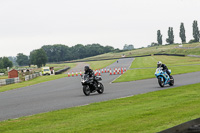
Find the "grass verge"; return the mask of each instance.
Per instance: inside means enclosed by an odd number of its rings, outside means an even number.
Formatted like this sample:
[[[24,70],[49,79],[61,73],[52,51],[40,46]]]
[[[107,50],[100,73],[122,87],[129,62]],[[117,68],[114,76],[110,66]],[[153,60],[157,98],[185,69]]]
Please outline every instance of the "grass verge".
[[[40,83],[49,81],[58,79],[63,78],[68,76],[65,74],[59,74],[59,75],[43,76],[41,76],[31,80],[22,82],[20,83],[13,84],[2,86],[0,86],[0,92],[2,92],[14,89],[28,86]],[[74,63],[70,63],[65,67],[70,66],[71,68],[76,66],[76,64]],[[65,64],[57,64],[58,67],[60,65],[61,66]]]
[[[114,60],[108,60],[98,61],[94,61],[88,62],[86,63],[90,64],[90,66],[93,70],[97,69],[101,69],[106,67],[112,64],[118,60],[116,59]]]
[[[168,66],[183,65],[200,64],[200,58],[190,57],[186,57],[170,56],[150,56],[148,57],[140,57],[135,59],[130,68],[136,68],[153,67],[157,67],[157,62],[160,61],[161,61]]]
[[[8,79],[8,76],[0,76],[0,79]]]
[[[85,106],[76,107],[45,113],[24,117],[18,119],[8,120],[0,122],[0,132],[10,133],[33,132],[49,132],[90,133],[100,133],[104,132],[111,133],[122,133],[126,132],[135,133],[151,133],[158,132],[190,120],[200,117],[200,88],[199,90],[200,83],[197,84],[189,85],[170,89],[142,94],[126,98],[118,99],[99,103],[95,103]]]
[[[18,88],[20,88],[36,84],[44,82],[58,79],[63,78],[68,76],[65,74],[61,74],[59,75],[43,76],[41,76],[31,80],[22,82],[20,83],[13,84],[2,86],[0,88],[0,92],[6,91]]]
[[[76,66],[76,63],[64,63],[62,64],[46,64],[46,66],[53,67],[54,67],[54,71],[57,71],[63,69],[67,67],[71,67],[72,68]]]
[[[162,62],[168,66],[168,68],[172,70],[172,75],[187,73],[200,71],[200,65],[194,65],[196,64],[200,64],[200,58],[188,57],[183,57],[165,56],[153,56],[149,57],[144,57],[136,58],[133,62],[131,66],[131,68],[145,68],[143,69],[131,69],[129,70],[114,81],[114,83],[119,82],[123,82],[139,80],[144,79],[153,78],[156,76],[154,75],[155,71],[156,67],[157,61],[161,60]],[[155,67],[155,68],[147,68],[149,67]]]

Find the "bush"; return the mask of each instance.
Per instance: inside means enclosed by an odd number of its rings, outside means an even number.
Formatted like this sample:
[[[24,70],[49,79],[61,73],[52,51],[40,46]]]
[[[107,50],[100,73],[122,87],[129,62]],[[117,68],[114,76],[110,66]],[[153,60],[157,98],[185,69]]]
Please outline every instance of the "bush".
[[[187,43],[194,43],[197,42],[193,39],[192,39]]]
[[[6,69],[0,69],[0,73],[6,73]]]

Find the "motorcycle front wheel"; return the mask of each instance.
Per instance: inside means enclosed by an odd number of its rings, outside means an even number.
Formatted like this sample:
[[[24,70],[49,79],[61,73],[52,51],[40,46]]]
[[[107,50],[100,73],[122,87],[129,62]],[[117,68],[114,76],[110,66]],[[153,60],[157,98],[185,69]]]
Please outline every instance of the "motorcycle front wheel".
[[[174,79],[171,75],[170,77],[170,81],[169,85],[172,86],[174,85]]]
[[[90,89],[88,85],[84,85],[83,88],[83,93],[87,96],[91,95],[90,94]]]
[[[164,87],[164,79],[162,82],[161,78],[158,78],[158,82],[160,86],[160,87]]]
[[[101,87],[98,87],[97,93],[98,92],[100,94],[102,94],[104,91],[104,87],[102,83],[97,84]]]

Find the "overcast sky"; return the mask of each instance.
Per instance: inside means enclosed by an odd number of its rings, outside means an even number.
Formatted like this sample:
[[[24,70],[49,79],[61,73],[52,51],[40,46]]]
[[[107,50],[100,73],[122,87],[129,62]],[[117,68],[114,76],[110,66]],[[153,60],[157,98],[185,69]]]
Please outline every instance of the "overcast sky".
[[[132,44],[137,48],[151,44],[151,42],[157,42],[156,38],[157,30],[161,30],[161,34],[163,34],[163,42],[166,43],[167,33],[168,27],[174,27],[175,42],[180,43],[179,33],[180,23],[184,21],[186,32],[187,42],[192,38],[192,24],[194,20],[197,20],[200,25],[200,0],[0,0],[0,56],[15,56],[19,53],[23,53],[27,55],[34,49],[37,49],[44,45],[55,44],[64,44],[70,46],[78,44],[85,44],[99,43],[104,46],[109,45],[113,46],[113,47],[122,49],[124,44]]]

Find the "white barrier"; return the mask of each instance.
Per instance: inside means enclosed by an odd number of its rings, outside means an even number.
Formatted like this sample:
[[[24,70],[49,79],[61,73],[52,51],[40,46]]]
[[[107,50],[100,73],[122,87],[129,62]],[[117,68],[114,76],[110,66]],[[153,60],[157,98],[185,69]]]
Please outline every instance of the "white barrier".
[[[21,82],[20,81],[18,76],[17,78],[3,79],[0,80],[0,86],[5,85],[17,83]]]
[[[32,75],[26,75],[25,77],[25,81],[27,81],[35,78],[39,76],[43,76],[42,75],[41,71],[40,73],[30,74]]]

